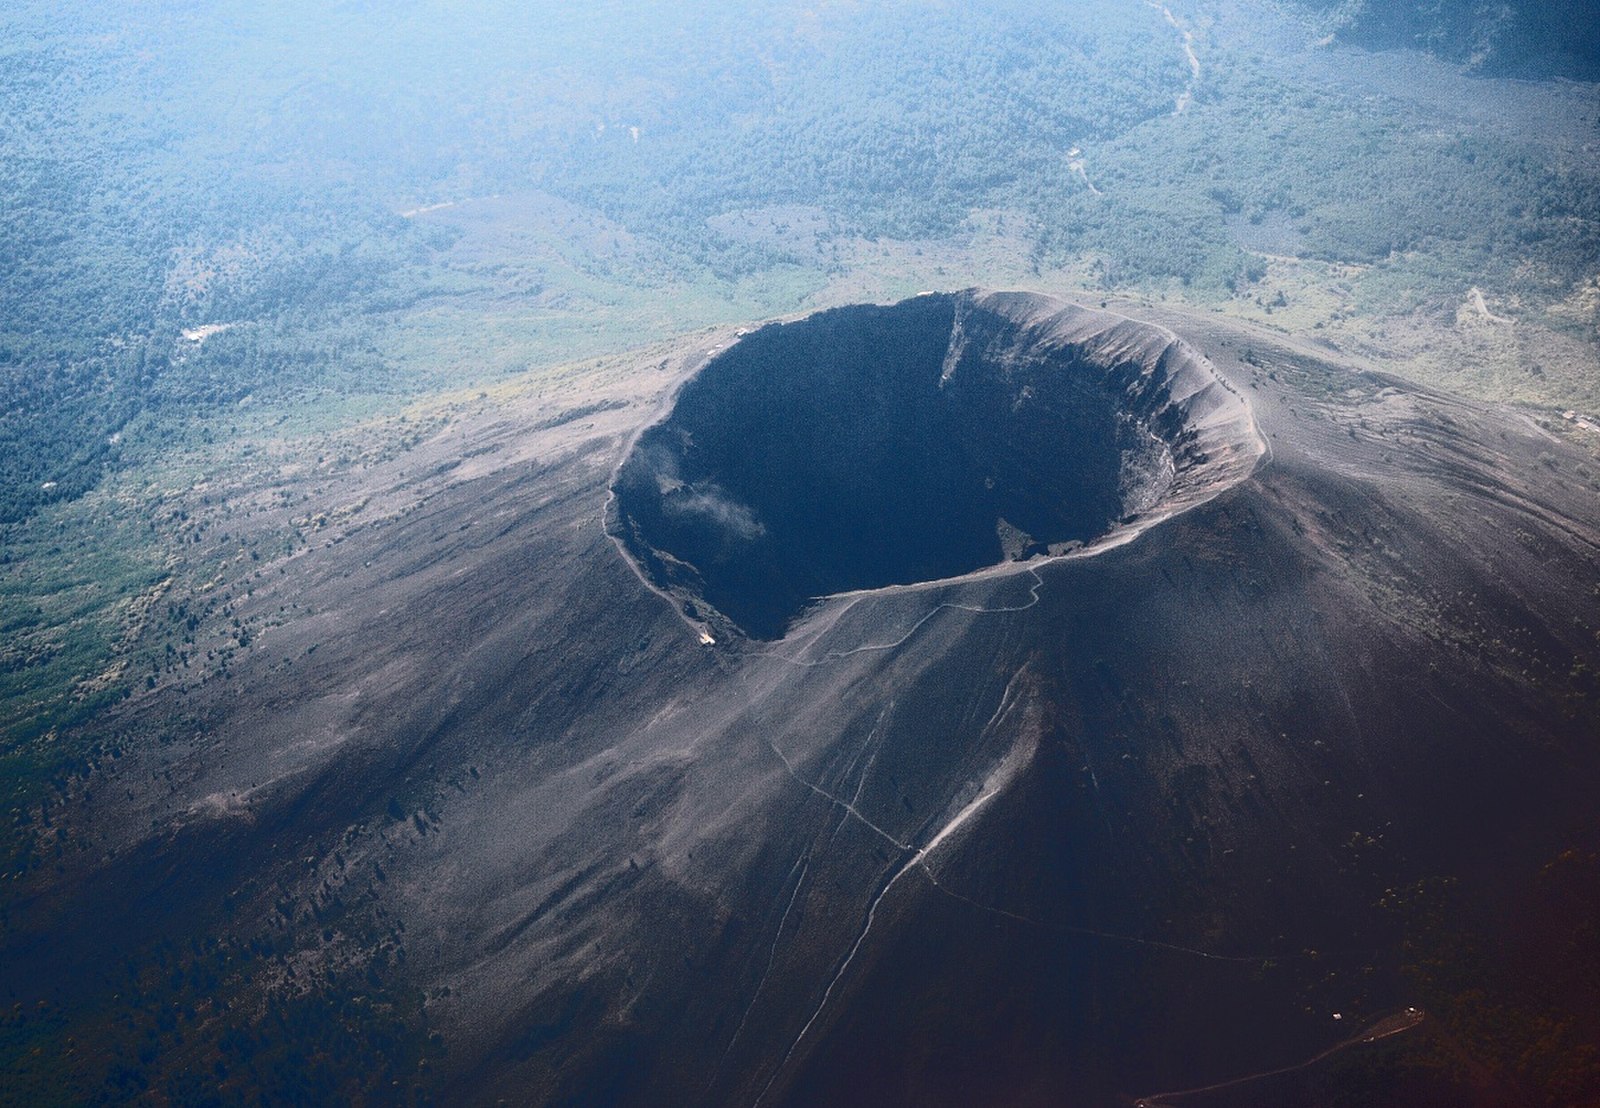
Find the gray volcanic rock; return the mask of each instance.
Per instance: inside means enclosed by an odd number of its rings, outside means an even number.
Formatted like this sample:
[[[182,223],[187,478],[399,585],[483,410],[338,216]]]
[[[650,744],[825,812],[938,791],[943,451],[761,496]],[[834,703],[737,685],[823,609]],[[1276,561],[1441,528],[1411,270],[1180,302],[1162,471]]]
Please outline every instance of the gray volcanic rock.
[[[503,414],[438,450],[505,448],[430,484],[420,507],[297,559],[283,585],[317,612],[261,640],[231,681],[131,704],[110,727],[170,741],[135,744],[63,821],[85,848],[12,900],[0,960],[5,1004],[43,996],[79,1028],[130,1002],[120,967],[195,940],[247,951],[214,989],[234,1002],[189,1032],[191,1053],[235,1025],[294,1044],[296,1028],[259,1029],[288,995],[415,996],[445,1045],[417,1081],[455,1103],[1106,1103],[1295,1066],[1387,1017],[1394,1047],[1350,1042],[1335,1062],[1440,1039],[1421,1015],[1413,891],[1443,881],[1502,961],[1551,981],[1549,1009],[1587,1035],[1600,1008],[1597,980],[1567,973],[1551,927],[1583,924],[1581,908],[1527,930],[1509,907],[1531,896],[1551,859],[1597,846],[1600,773],[1600,511],[1578,452],[1521,415],[1454,401],[1273,338],[1202,319],[1133,320],[1032,296],[972,293],[841,312],[759,331],[714,358],[702,349],[611,386],[619,404],[554,422]],[[885,459],[921,448],[898,418],[913,393],[967,445],[960,555],[910,574],[937,534],[909,547],[884,538],[894,571],[863,580],[842,555],[816,583],[771,549],[761,570],[788,590],[761,637],[748,635],[683,536],[659,534],[645,495],[726,494],[721,526],[776,533],[793,474],[737,472],[752,456],[814,467],[820,502],[865,527],[901,487],[922,512],[940,506],[912,466],[886,491],[856,472],[874,452],[836,436],[885,430]],[[1028,516],[1029,476],[1052,460],[1044,426],[1006,422],[1026,388],[1042,405],[1097,391],[1092,442],[1093,526],[1057,533]],[[1275,1104],[1329,1098],[1282,1082],[1324,1080],[1372,1103],[1503,1097],[1494,1076],[1418,1078],[1388,1053],[1374,1072],[1316,1066],[1247,1085]],[[1173,467],[1149,499],[1123,502],[1122,417],[1153,435]],[[890,331],[907,376],[865,381],[884,335],[849,337],[856,325]],[[802,451],[808,420],[832,412],[833,455]],[[996,464],[1009,426],[1024,428],[1010,482]],[[985,416],[966,425],[944,396],[959,386]],[[838,412],[850,380],[876,420]],[[854,342],[859,354],[827,366],[810,356]],[[752,437],[789,421],[793,443]],[[1051,392],[1066,373],[1090,382],[1079,392]],[[1001,517],[1032,541],[1008,549]],[[749,414],[769,383],[775,412]],[[636,565],[603,524],[643,554]]]

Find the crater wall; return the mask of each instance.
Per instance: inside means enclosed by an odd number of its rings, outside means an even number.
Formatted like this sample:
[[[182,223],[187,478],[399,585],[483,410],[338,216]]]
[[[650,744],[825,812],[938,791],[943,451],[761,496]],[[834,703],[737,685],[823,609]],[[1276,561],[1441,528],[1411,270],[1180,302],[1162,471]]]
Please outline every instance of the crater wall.
[[[668,416],[642,433],[616,475],[613,529],[644,572],[695,616],[761,639],[778,638],[810,601],[839,593],[932,581],[1083,551],[1203,498],[1247,473],[1261,452],[1247,404],[1200,356],[1163,329],[1031,294],[968,292],[924,295],[896,304],[851,306],[759,329],[709,361],[681,390]]]

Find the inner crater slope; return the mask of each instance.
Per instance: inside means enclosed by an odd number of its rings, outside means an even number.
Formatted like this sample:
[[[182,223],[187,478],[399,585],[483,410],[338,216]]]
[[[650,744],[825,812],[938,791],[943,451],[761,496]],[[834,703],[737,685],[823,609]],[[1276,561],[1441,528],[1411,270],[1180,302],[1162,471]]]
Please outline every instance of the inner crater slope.
[[[753,331],[704,364],[682,387],[666,417],[641,433],[616,473],[610,529],[647,577],[695,617],[758,639],[778,639],[810,602],[839,593],[942,580],[1091,551],[1209,498],[1248,475],[1264,451],[1246,400],[1203,357],[1168,330],[1035,294],[968,291],[920,296],[892,305],[853,305]]]

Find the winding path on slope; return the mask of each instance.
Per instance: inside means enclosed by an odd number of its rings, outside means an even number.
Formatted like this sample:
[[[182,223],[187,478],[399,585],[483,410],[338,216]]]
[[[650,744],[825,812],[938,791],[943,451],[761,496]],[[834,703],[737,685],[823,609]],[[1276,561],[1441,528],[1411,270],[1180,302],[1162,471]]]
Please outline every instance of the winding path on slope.
[[[1135,1108],[1169,1108],[1170,1102],[1179,1099],[1228,1089],[1276,1076],[1280,1076],[1304,1070],[1354,1047],[1371,1044],[1412,1030],[1421,1025],[1427,1017],[1422,1009],[1408,1008],[1377,1021],[1356,1034],[1333,1045],[1304,1062],[1247,1075],[1200,1087],[1151,1095],[1134,1100]]]

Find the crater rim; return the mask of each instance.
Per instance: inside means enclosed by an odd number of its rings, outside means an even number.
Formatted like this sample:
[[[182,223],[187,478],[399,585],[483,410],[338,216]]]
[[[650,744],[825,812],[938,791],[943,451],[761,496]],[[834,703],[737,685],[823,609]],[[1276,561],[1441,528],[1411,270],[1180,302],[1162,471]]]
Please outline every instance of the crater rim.
[[[781,641],[831,601],[940,589],[1031,572],[1056,562],[1092,557],[1130,543],[1159,524],[1196,508],[1249,478],[1269,452],[1248,398],[1207,358],[1169,327],[1061,297],[1033,292],[971,288],[950,292],[926,291],[896,302],[849,304],[738,329],[732,341],[712,348],[685,372],[651,418],[634,432],[608,480],[604,527],[642,583],[670,603],[706,646],[724,640]],[[1111,376],[1121,375],[1123,389],[1135,388],[1137,402],[1127,414],[1161,443],[1172,463],[1171,475],[1156,498],[1113,520],[1099,533],[1019,557],[1009,557],[949,574],[834,589],[809,595],[786,616],[776,634],[753,631],[684,581],[659,571],[661,556],[674,560],[672,552],[654,547],[638,531],[617,490],[647,438],[672,424],[686,393],[754,337],[845,313],[864,311],[890,312],[932,300],[951,301],[960,320],[983,314],[1013,326],[1025,345],[1068,356]]]

